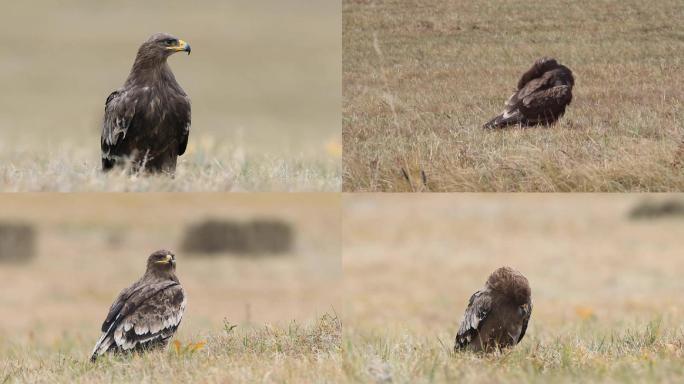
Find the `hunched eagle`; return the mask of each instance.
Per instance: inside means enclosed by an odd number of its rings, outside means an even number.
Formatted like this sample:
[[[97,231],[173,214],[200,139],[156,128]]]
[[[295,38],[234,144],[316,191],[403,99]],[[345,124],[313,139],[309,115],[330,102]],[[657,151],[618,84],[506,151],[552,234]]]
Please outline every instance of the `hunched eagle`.
[[[184,153],[187,145],[191,120],[191,112],[190,99],[177,82],[167,62],[167,58],[174,53],[183,51],[190,54],[191,49],[189,44],[169,34],[159,33],[153,35],[140,46],[131,71],[123,87],[111,93],[106,100],[101,140],[102,162],[103,172],[118,166],[130,165],[132,171],[141,171],[173,173],[176,167],[177,157]]]
[[[515,345],[521,341],[525,334],[532,310],[531,291],[528,281],[521,273],[508,267],[503,267],[494,271],[487,280],[484,288],[474,293],[470,299],[455,340],[455,351],[462,350],[469,350],[475,352],[490,352]]]
[[[503,113],[495,117],[484,125],[484,128],[499,128],[511,125],[520,124],[524,126],[553,123],[564,114],[566,108],[572,100],[572,90],[574,83],[574,78],[570,69],[560,64],[553,58],[542,57],[536,61],[528,71],[523,74],[518,83],[516,92],[507,100]]]
[[[101,328],[102,334],[95,346],[90,361],[94,361],[100,356],[109,352],[119,353],[123,352],[144,351],[157,348],[164,348],[179,326],[186,306],[186,299],[183,288],[175,274],[176,263],[175,256],[171,251],[160,250],[153,253],[148,257],[146,272],[139,280],[129,287],[121,291],[110,308],[107,316]]]

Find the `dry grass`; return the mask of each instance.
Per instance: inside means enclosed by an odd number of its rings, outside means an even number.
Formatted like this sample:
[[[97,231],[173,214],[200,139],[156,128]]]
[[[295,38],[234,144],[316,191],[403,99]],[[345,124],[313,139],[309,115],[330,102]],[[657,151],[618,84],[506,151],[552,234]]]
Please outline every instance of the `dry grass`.
[[[347,377],[360,381],[411,383],[457,381],[477,382],[679,382],[684,376],[681,360],[684,355],[684,313],[683,284],[678,274],[684,268],[683,247],[680,239],[684,223],[681,219],[631,220],[628,212],[642,197],[629,196],[579,195],[507,195],[489,196],[460,194],[456,195],[345,195],[343,200],[344,340],[344,370]],[[528,332],[520,345],[502,355],[481,358],[468,354],[451,353],[458,325],[470,295],[482,286],[489,272],[502,265],[509,265],[522,271],[531,282],[534,309]]]
[[[343,360],[346,376],[360,382],[397,383],[465,382],[470,383],[543,383],[612,382],[629,383],[652,382],[680,382],[684,376],[681,360],[684,355],[683,330],[667,328],[680,323],[664,324],[658,321],[633,325],[616,324],[610,327],[598,326],[593,320],[564,329],[558,334],[531,337],[515,349],[484,357],[468,353],[454,353],[449,344],[452,340],[450,333],[427,336],[409,332],[377,332],[368,334],[353,331],[345,332],[345,352]]]
[[[234,147],[229,144],[224,146],[212,143],[205,149],[190,149],[180,160],[175,176],[132,174],[125,170],[114,171],[106,174],[102,172],[98,152],[63,146],[58,149],[43,153],[27,149],[19,151],[8,149],[0,154],[0,190],[8,192],[36,191],[57,192],[85,191],[128,192],[192,192],[225,191],[239,192],[248,191],[295,192],[339,191],[341,187],[340,158],[333,148],[329,153],[322,147],[320,153],[247,153],[244,147]]]
[[[681,1],[661,1],[656,5],[637,1],[567,2],[556,1],[492,2],[409,0],[367,1],[343,1],[343,190],[353,191],[684,191],[684,172],[678,165],[678,146],[684,137],[682,101],[684,31],[678,18],[684,11]],[[482,124],[500,111],[520,75],[538,56],[554,56],[572,69],[576,76],[574,100],[563,120],[550,128],[512,129],[491,132],[480,129]]]
[[[92,364],[82,355],[82,351],[91,345],[67,335],[49,347],[36,341],[26,346],[0,345],[0,353],[9,358],[1,364],[3,369],[1,378],[5,382],[53,383],[58,382],[83,383],[128,382],[176,383],[198,382],[207,383],[239,382],[243,383],[266,382],[325,382],[327,378],[339,376],[342,367],[338,364],[341,334],[341,324],[337,316],[325,315],[318,320],[300,324],[294,322],[288,325],[278,326],[271,325],[233,329],[227,324],[224,330],[209,334],[197,334],[164,351],[153,352],[142,355],[105,357]]]
[[[0,48],[0,80],[7,91],[0,98],[0,190],[21,191],[233,191],[248,190],[271,191],[337,191],[341,186],[340,139],[341,66],[340,5],[337,1],[316,2],[294,1],[285,5],[275,0],[226,2],[210,0],[195,4],[180,1],[120,2],[115,5],[97,4],[83,0],[70,0],[58,3],[8,3],[0,30],[5,42]],[[138,178],[102,175],[98,172],[100,159],[99,146],[101,120],[107,95],[123,84],[132,64],[137,47],[151,34],[159,31],[171,32],[190,42],[193,48],[192,56],[174,56],[169,61],[177,79],[192,99],[192,125],[188,151],[181,159],[176,179]]]

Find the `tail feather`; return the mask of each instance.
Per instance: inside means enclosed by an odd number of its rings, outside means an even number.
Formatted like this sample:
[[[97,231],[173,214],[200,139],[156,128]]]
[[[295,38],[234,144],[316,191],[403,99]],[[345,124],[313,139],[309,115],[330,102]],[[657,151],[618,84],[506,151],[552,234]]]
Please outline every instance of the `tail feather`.
[[[117,323],[118,322],[113,322],[105,332],[103,332],[101,336],[96,343],[91,356],[90,361],[95,362],[98,357],[106,352],[110,347],[113,340],[113,336],[109,334]]]
[[[115,165],[115,160],[110,158],[104,157],[103,155],[102,160],[102,169],[105,173],[106,172],[112,169]]]
[[[103,332],[102,336],[100,338],[96,344],[93,350],[90,360],[93,362],[109,348],[110,341],[108,337],[108,332]]]
[[[506,116],[506,114],[501,114],[495,117],[482,126],[483,128],[492,129],[505,127],[506,126],[518,124],[523,122],[523,116],[517,111],[513,113]]]

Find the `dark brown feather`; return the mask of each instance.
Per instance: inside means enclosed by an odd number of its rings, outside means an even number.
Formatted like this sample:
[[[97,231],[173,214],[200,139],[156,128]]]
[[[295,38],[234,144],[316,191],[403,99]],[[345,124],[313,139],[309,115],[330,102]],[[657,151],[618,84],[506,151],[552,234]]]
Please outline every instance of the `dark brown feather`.
[[[102,334],[95,346],[91,358],[93,362],[101,355],[108,352],[128,352],[145,350],[153,348],[164,347],[179,325],[185,308],[185,297],[184,292],[175,274],[175,257],[170,251],[160,250],[149,256],[147,269],[144,275],[134,284],[120,293],[110,308],[107,316],[101,327]]]
[[[525,334],[532,309],[531,292],[527,279],[517,271],[507,267],[497,269],[491,274],[482,290],[475,293],[470,299],[457,334],[455,342],[455,350],[469,350],[475,352],[489,352],[514,345],[521,341]]]
[[[525,125],[550,124],[554,122],[564,114],[567,106],[572,102],[572,89],[574,85],[574,78],[570,69],[557,63],[556,59],[542,58],[535,62],[533,66],[524,73],[518,83],[516,92],[507,101],[503,112],[499,115],[484,124],[484,128],[498,128],[516,124]]]
[[[168,49],[165,42],[170,40],[181,41],[168,34],[154,34],[139,49],[131,71],[123,87],[110,94],[106,101],[104,119],[101,140],[102,166],[105,171],[117,166],[131,165],[133,170],[173,173],[176,167],[177,157],[183,154],[187,146],[191,119],[191,110],[189,98],[177,82],[167,62],[167,57],[177,51]]]

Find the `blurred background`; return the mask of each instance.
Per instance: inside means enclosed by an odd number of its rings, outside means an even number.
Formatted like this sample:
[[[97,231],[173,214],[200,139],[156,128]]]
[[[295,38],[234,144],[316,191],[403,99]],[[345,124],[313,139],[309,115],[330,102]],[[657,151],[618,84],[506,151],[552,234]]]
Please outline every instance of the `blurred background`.
[[[21,343],[38,340],[42,343],[67,339],[94,343],[110,305],[120,290],[130,285],[144,273],[148,255],[158,249],[170,249],[177,255],[177,274],[186,291],[189,304],[179,333],[181,340],[193,335],[203,336],[223,328],[224,321],[246,327],[314,320],[324,313],[332,313],[338,306],[341,273],[340,250],[340,196],[329,194],[99,194],[5,194],[0,196],[0,342]]]
[[[408,329],[433,335],[442,331],[454,336],[470,296],[483,286],[489,274],[498,267],[508,265],[522,272],[530,281],[534,306],[529,334],[556,337],[558,329],[581,324],[599,325],[632,324],[660,319],[680,325],[684,316],[684,283],[680,275],[684,268],[684,200],[681,195],[605,195],[551,194],[480,195],[464,194],[440,195],[346,195],[343,199],[343,263],[345,295],[345,326],[375,329]]]
[[[341,116],[341,3],[333,0],[315,1],[298,0],[283,2],[274,0],[242,1],[146,1],[94,2],[81,0],[6,3],[0,18],[0,34],[4,37],[0,49],[0,78],[4,91],[0,96],[0,160],[15,167],[4,170],[4,179],[20,177],[14,174],[36,168],[48,173],[65,173],[78,167],[83,173],[99,166],[99,140],[105,100],[112,91],[122,86],[129,73],[139,46],[154,32],[168,32],[190,42],[193,54],[171,56],[169,63],[178,81],[192,99],[192,126],[188,151],[180,160],[181,167],[205,172],[233,167],[233,163],[263,160],[260,155],[307,163],[305,168],[339,176]],[[299,189],[317,189],[317,184],[310,182]],[[76,189],[52,184],[47,189]],[[23,189],[40,189],[41,183],[37,182]],[[23,180],[0,180],[10,186]],[[328,181],[323,187],[329,189],[338,184]]]

